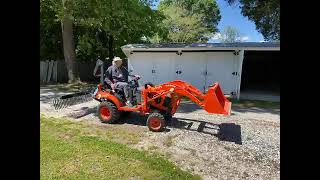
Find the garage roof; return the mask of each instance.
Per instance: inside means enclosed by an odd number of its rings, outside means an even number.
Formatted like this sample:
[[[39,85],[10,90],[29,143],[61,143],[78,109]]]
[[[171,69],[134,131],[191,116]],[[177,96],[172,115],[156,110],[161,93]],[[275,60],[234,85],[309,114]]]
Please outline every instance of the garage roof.
[[[189,51],[195,50],[193,51],[202,50],[253,50],[280,51],[280,42],[238,42],[234,43],[194,43],[190,44],[180,43],[155,44],[130,44],[123,46],[122,45],[122,49],[126,54],[133,51],[181,51],[185,50]]]

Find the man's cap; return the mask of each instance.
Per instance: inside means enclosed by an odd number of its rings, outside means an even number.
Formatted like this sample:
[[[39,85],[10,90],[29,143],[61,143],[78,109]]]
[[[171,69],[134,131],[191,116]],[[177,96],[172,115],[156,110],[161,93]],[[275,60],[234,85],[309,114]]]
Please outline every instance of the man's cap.
[[[113,61],[115,62],[116,61],[121,61],[123,60],[119,57],[114,57]]]

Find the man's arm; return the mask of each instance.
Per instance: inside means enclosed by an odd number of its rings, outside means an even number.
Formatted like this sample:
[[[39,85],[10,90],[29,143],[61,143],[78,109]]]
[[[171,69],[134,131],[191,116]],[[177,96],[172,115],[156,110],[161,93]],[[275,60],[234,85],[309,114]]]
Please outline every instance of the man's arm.
[[[113,85],[112,80],[112,70],[111,66],[107,69],[106,74],[106,75],[105,79],[106,83],[110,85],[111,87]]]

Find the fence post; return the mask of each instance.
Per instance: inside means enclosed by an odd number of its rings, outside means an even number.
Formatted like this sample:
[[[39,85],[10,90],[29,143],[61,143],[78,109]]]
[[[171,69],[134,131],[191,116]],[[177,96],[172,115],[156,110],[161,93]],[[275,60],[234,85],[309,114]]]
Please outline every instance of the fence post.
[[[44,62],[40,61],[40,83],[42,83],[43,77],[43,63]]]
[[[46,83],[47,76],[48,66],[48,61],[45,61],[44,64],[43,73],[44,71],[43,76],[43,83]]]
[[[51,78],[52,73],[53,61],[49,61],[48,64],[49,62],[48,68],[47,81],[47,83],[49,83]]]
[[[53,81],[56,82],[57,82],[57,61],[53,61]]]

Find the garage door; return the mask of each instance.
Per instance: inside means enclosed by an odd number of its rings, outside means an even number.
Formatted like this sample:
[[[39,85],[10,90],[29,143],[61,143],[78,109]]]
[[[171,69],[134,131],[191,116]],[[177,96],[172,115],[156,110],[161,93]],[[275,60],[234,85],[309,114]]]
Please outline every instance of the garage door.
[[[205,86],[205,79],[206,59],[207,57],[205,53],[185,52],[183,52],[181,56],[175,56],[175,62],[174,60],[175,65],[175,69],[174,73],[177,80],[181,80],[186,81],[194,86],[200,90],[203,91]]]
[[[181,80],[186,81],[193,85],[201,91],[206,91],[209,85],[211,85],[216,82],[220,84],[222,89],[225,94],[230,94],[236,90],[237,80],[237,76],[232,74],[237,71],[238,56],[236,56],[231,52],[183,52],[181,56],[176,54],[175,52],[165,52],[161,53],[155,52],[138,52],[131,55],[130,56],[128,64],[129,68],[134,70],[134,73],[140,74],[142,76],[141,83],[152,82],[155,84],[159,84],[174,80]]]
[[[219,82],[220,85],[222,89],[225,94],[232,94],[230,93],[236,90],[237,80],[237,64],[238,56],[236,56],[231,52],[207,52],[207,60],[206,67],[207,71],[206,82],[206,87],[207,87],[215,82]]]
[[[155,52],[149,53],[140,52],[136,52],[130,56],[128,63],[129,69],[132,69],[134,74],[135,73],[141,75],[142,79],[139,81],[143,84],[147,82],[151,82],[155,84],[159,84],[167,82],[175,79],[174,73],[173,72],[175,68],[174,67],[174,58],[178,55],[174,52],[170,53],[159,53]]]
[[[237,78],[233,72],[236,72],[237,65],[237,61],[238,57],[233,54],[233,52],[183,52],[181,56],[176,56],[175,59],[175,71],[174,71],[176,79],[184,80],[190,83],[200,90],[203,91],[207,91],[209,85],[211,85],[217,81],[225,94],[231,94],[231,92],[235,91],[237,82]]]

